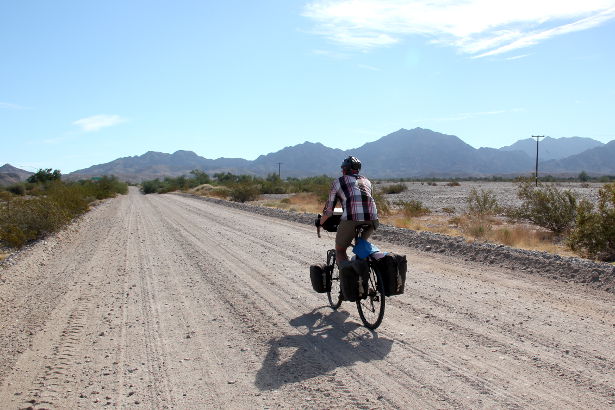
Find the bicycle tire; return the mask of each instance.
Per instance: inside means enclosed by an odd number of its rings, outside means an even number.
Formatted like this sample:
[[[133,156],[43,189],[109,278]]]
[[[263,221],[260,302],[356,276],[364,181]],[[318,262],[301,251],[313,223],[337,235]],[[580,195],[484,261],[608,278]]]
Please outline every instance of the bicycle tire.
[[[342,302],[340,283],[339,269],[335,263],[326,267],[329,269],[328,274],[330,281],[331,285],[330,289],[327,293],[328,300],[330,305],[333,310],[337,310],[340,306]]]
[[[381,323],[383,319],[385,310],[385,298],[383,282],[380,273],[370,265],[370,271],[368,283],[368,293],[366,298],[358,300],[356,302],[358,311],[361,319],[365,326],[370,329],[376,329]]]

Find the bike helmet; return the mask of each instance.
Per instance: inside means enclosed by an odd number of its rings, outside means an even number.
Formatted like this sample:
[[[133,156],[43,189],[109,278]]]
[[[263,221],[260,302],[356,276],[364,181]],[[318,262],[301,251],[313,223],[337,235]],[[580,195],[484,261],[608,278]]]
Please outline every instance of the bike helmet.
[[[341,165],[342,171],[343,169],[345,173],[358,173],[361,169],[361,162],[358,158],[351,156],[350,156],[345,159],[344,160]]]

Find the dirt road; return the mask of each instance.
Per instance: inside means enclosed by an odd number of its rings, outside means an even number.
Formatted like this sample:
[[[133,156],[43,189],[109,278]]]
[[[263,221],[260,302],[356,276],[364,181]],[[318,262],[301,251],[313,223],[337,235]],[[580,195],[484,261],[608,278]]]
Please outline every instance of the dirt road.
[[[67,230],[23,252],[0,272],[0,408],[87,408],[108,406],[154,408],[345,408],[349,407],[390,408],[607,408],[615,406],[615,295],[498,268],[481,266],[380,243],[381,248],[409,255],[409,277],[406,294],[388,299],[384,323],[375,333],[362,327],[354,304],[344,303],[338,313],[325,306],[326,297],[312,292],[307,267],[322,259],[334,236],[317,239],[313,228],[174,195],[140,195],[134,188],[129,194],[100,205]]]

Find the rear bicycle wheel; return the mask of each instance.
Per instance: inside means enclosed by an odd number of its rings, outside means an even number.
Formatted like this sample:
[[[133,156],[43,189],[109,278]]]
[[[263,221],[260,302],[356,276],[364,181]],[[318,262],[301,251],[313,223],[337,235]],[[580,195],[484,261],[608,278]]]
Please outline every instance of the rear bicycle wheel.
[[[359,314],[365,326],[370,329],[376,329],[381,323],[384,315],[385,307],[385,298],[383,282],[380,273],[370,266],[368,284],[367,297],[356,302]]]
[[[328,274],[330,279],[331,285],[330,291],[327,292],[327,296],[331,307],[333,310],[337,310],[340,306],[342,302],[340,283],[340,279],[339,270],[336,264],[334,262],[332,265],[328,265],[327,268],[329,270]]]
[[[327,262],[326,266],[327,272],[327,277],[331,285],[327,295],[330,305],[333,310],[337,310],[342,302],[339,270],[336,263],[336,254],[334,249],[330,249],[332,250],[327,251]]]

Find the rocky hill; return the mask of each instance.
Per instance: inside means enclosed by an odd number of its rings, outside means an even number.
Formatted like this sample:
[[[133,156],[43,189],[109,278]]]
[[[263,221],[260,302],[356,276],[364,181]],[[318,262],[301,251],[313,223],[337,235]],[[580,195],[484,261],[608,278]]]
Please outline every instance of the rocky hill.
[[[589,138],[573,137],[566,138],[566,137],[556,139],[549,137],[545,137],[539,141],[539,157],[546,161],[554,159],[557,160],[581,153],[590,149],[600,147],[604,145],[602,142]],[[536,149],[536,140],[531,138],[520,140],[509,146],[500,148],[501,151],[520,151],[524,152],[535,159]]]
[[[204,158],[191,151],[180,150],[172,154],[150,151],[140,156],[126,157],[117,159],[108,163],[97,165],[70,173],[69,177],[73,179],[88,178],[93,176],[108,175],[114,175],[123,180],[138,182],[144,180],[189,174],[190,170],[199,169],[212,173],[221,172],[244,173],[250,161],[236,158],[221,158],[214,160]]]
[[[605,175],[603,174],[615,175],[615,140],[603,145],[566,158],[561,160],[553,160],[545,162],[541,167],[545,172],[558,173],[567,173],[575,175],[581,171],[585,171],[591,174]]]
[[[0,186],[5,186],[24,181],[33,173],[15,167],[7,163],[0,167]]]

